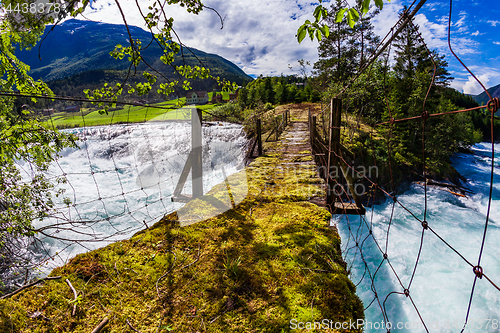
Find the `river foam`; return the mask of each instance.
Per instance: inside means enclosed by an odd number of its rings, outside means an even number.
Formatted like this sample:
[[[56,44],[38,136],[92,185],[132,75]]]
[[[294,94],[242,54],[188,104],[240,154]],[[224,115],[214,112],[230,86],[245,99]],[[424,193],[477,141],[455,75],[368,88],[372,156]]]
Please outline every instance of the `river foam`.
[[[429,332],[460,332],[464,325],[475,276],[471,266],[440,239],[428,230],[424,232],[422,249],[413,280],[409,288],[409,298],[403,293],[410,283],[419,251],[423,226],[407,211],[396,203],[391,224],[392,200],[367,210],[365,221],[354,216],[334,217],[331,222],[338,227],[342,240],[344,256],[351,273],[350,277],[357,286],[357,293],[367,308],[365,312],[367,332],[385,332],[381,325],[389,320],[393,327],[391,332],[426,332],[423,322]],[[457,170],[468,179],[467,185],[475,193],[468,198],[458,198],[446,191],[428,188],[427,220],[431,228],[470,263],[477,265],[479,253],[484,232],[490,187],[491,163],[491,144],[482,143],[473,147],[474,154],[456,154],[452,161]],[[484,279],[477,279],[466,332],[500,332],[500,292]],[[487,235],[481,262],[484,272],[496,284],[500,283],[500,191],[500,158],[495,157],[493,194],[490,211]],[[418,218],[423,220],[424,206],[424,188],[420,185],[413,185],[409,190],[398,196],[399,201]],[[371,226],[378,245],[368,233]],[[382,256],[386,252],[390,265]],[[496,148],[495,154],[500,157],[500,149]],[[375,290],[379,298],[375,300]]]
[[[134,233],[151,225],[165,215],[182,207],[184,203],[172,202],[171,198],[191,149],[191,124],[187,122],[152,122],[148,123],[79,128],[65,130],[79,137],[79,149],[65,149],[56,163],[51,166],[48,178],[67,177],[67,183],[58,186],[66,192],[55,201],[57,208],[53,217],[33,222],[35,227],[40,228],[53,225],[44,232],[49,236],[38,235],[39,242],[33,243],[29,249],[34,255],[33,261],[43,262],[48,257],[52,258],[41,272],[45,273],[67,261],[76,254],[101,247],[111,242],[130,237]],[[221,183],[228,176],[244,168],[244,152],[247,142],[242,126],[228,123],[215,122],[202,124],[203,147],[203,188],[205,194],[215,185]],[[184,186],[183,194],[191,194],[191,175]],[[34,175],[26,174],[27,180]]]

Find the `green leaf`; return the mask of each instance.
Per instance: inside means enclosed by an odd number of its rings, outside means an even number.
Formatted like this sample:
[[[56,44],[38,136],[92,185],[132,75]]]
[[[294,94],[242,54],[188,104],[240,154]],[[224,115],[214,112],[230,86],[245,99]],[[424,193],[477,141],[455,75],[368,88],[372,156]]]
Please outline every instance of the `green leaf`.
[[[315,8],[313,15],[315,18],[317,23],[318,22],[319,22],[321,18],[322,13],[321,12],[322,8],[323,7],[319,6]]]
[[[329,27],[325,24],[322,28],[322,30],[321,28],[323,34],[325,38],[328,38],[329,36],[330,30],[329,32]]]
[[[364,0],[362,3],[362,15],[366,14],[369,10],[370,1],[372,0]]]
[[[335,21],[338,23],[342,21],[344,17],[345,13],[347,10],[348,9],[344,8],[340,10],[339,10],[336,15]]]
[[[327,19],[328,15],[328,11],[325,7],[324,9],[323,7],[322,12],[323,19]]]
[[[383,0],[373,0],[375,1],[375,5],[381,10],[383,9]]]
[[[306,36],[306,26],[305,24],[300,27],[299,28],[297,34],[297,39],[300,44]]]
[[[349,10],[352,14],[352,16],[355,22],[357,22],[358,21],[360,16],[359,15],[359,14],[355,8],[350,8],[350,10]]]
[[[312,28],[308,27],[308,33],[311,40],[312,42],[314,39],[314,34],[315,30]]]
[[[316,38],[319,40],[317,41],[321,41],[322,34],[320,30],[318,30],[320,29],[316,30]]]
[[[347,14],[347,18],[348,24],[350,27],[351,28],[353,28],[356,22],[355,22],[351,12],[350,10]]]

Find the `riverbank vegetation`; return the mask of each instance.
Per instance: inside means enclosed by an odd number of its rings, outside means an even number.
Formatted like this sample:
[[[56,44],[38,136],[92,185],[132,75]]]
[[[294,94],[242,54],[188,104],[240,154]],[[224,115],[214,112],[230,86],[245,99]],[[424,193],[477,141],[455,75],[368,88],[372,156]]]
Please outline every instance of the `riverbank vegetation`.
[[[305,81],[300,93],[290,94],[298,100],[316,101],[316,96],[320,96],[325,104],[334,96],[342,100],[344,118],[342,126],[347,126],[343,142],[356,156],[355,164],[374,163],[375,156],[381,164],[383,185],[390,186],[390,168],[393,169],[396,187],[410,181],[423,179],[424,164],[427,175],[437,179],[460,183],[460,176],[451,165],[450,156],[483,140],[490,140],[490,114],[484,109],[462,113],[433,117],[432,114],[442,113],[479,106],[474,99],[449,87],[449,82],[453,79],[448,72],[446,59],[435,50],[429,50],[421,37],[418,26],[412,20],[395,39],[392,46],[371,63],[363,73],[358,76],[359,70],[368,64],[371,55],[381,40],[375,35],[371,21],[379,12],[375,11],[361,18],[353,28],[345,21],[338,22],[334,14],[325,18],[329,28],[329,36],[321,40],[318,48],[319,60],[314,64],[312,75],[300,78]],[[289,103],[286,86],[283,77],[260,78],[249,84],[240,95],[239,104],[242,109],[270,103],[281,104],[283,97]],[[330,13],[337,13],[342,7],[342,1],[332,1]],[[496,133],[500,133],[500,120],[495,119]],[[396,120],[411,117],[419,118],[400,122]],[[424,129],[423,114],[428,114]]]
[[[299,168],[285,167],[292,160],[283,158],[282,142],[269,143],[267,154],[258,158],[244,171],[229,176],[225,183],[219,184],[203,197],[192,201],[182,208],[190,216],[210,215],[211,210],[220,211],[221,205],[228,208],[225,213],[189,226],[179,227],[180,214],[172,213],[153,226],[125,240],[88,253],[78,255],[63,266],[54,270],[49,276],[58,278],[45,282],[43,286],[29,288],[8,299],[0,300],[0,331],[5,332],[50,332],[55,331],[90,332],[107,317],[106,330],[113,332],[132,330],[143,332],[189,332],[193,331],[214,332],[289,332],[292,319],[304,323],[326,318],[333,322],[354,322],[364,318],[363,305],[355,293],[355,285],[348,279],[347,267],[342,258],[339,237],[335,229],[329,227],[330,214],[325,209],[308,202],[311,197],[324,195],[315,174],[315,165],[304,165]],[[303,157],[309,157],[309,152],[302,152]],[[239,204],[231,209],[231,205],[241,200]]]

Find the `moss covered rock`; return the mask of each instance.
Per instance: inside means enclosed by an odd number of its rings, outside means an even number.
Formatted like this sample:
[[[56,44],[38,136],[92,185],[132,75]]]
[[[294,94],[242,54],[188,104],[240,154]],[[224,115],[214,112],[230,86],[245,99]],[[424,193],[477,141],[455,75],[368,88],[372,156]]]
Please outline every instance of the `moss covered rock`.
[[[307,200],[324,193],[311,165],[305,165],[289,170],[278,145],[268,155],[258,158],[247,168],[216,187],[202,198],[190,201],[183,209],[167,216],[150,228],[138,233],[128,240],[118,242],[88,253],[78,255],[66,265],[52,271],[51,276],[61,275],[61,279],[48,281],[0,302],[0,332],[90,332],[105,318],[110,319],[103,332],[247,332],[287,332],[291,330],[291,320],[310,322],[326,319],[341,322],[363,318],[363,307],[347,274],[340,250],[340,239],[335,229],[329,227],[330,213]],[[188,222],[180,216],[198,215],[200,221]],[[70,281],[79,294],[76,298],[64,279]],[[308,160],[308,151],[304,151],[304,160]],[[76,315],[70,313],[76,303]]]

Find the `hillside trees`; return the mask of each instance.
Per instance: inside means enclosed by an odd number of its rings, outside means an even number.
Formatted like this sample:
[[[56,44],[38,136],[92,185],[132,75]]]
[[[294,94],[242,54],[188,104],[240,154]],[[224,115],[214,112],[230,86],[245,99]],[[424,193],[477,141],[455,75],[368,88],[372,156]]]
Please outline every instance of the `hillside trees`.
[[[253,108],[260,104],[279,104],[309,102],[316,102],[320,100],[320,95],[318,91],[311,86],[308,82],[301,78],[294,76],[281,76],[279,77],[260,77],[250,83],[244,88],[240,90],[238,102],[242,108]]]
[[[420,35],[418,26],[411,20],[396,37],[391,47],[392,60],[387,52],[377,59],[358,77],[358,72],[372,53],[379,40],[373,33],[371,19],[377,14],[377,10],[359,19],[356,25],[349,25],[347,20],[339,20],[337,15],[342,12],[343,2],[337,1],[332,4],[329,17],[325,20],[328,24],[330,33],[328,38],[322,38],[318,50],[320,59],[314,66],[317,75],[327,89],[323,96],[327,98],[334,97],[343,92],[341,96],[345,111],[357,119],[362,116],[366,122],[374,124],[410,117],[420,117],[425,110],[431,113],[438,113],[452,111],[460,108],[447,98],[451,88],[447,87],[452,78],[446,69],[448,65],[443,56],[436,51],[429,51]],[[450,171],[451,166],[449,157],[461,147],[476,143],[481,139],[480,133],[474,129],[473,123],[469,114],[427,118],[424,135],[421,119],[394,123],[390,132],[382,127],[376,127],[385,137],[390,138],[390,144],[397,164],[418,174],[422,173],[422,146],[425,137],[425,146],[426,166],[436,175],[441,176]],[[464,96],[457,92],[461,97],[452,94],[452,100],[459,102],[463,106],[470,104]],[[403,17],[408,14],[406,8],[399,14]],[[358,2],[358,7],[363,6],[363,2]]]
[[[365,65],[367,60],[379,42],[379,38],[375,35],[371,21],[380,12],[376,10],[359,19],[357,24],[351,27],[346,20],[339,20],[336,13],[340,13],[344,4],[342,1],[334,1],[331,6],[328,17],[325,21],[329,27],[330,35],[326,38],[322,38],[318,49],[319,59],[314,65],[316,79],[324,91],[324,97],[329,98],[336,96],[358,72],[361,67]],[[381,97],[383,89],[383,71],[385,67],[381,61],[377,61],[367,72],[357,79],[344,96],[344,107],[350,112],[363,116],[370,122],[380,121],[383,104]],[[363,3],[358,0],[356,8],[360,9]]]
[[[380,39],[374,34],[371,19],[379,13],[376,11],[360,19],[357,25],[351,28],[346,21],[337,21],[335,13],[339,12],[343,5],[343,1],[337,0],[332,3],[327,20],[325,20],[330,32],[328,37],[321,39],[318,49],[319,60],[314,64],[315,74],[319,77],[321,81],[327,85],[333,82],[345,82],[356,73],[360,66],[364,64],[368,54],[369,56]],[[358,1],[358,8],[362,3]]]
[[[424,112],[435,113],[449,112],[459,108],[446,98],[444,92],[451,78],[446,68],[448,64],[436,51],[429,51],[420,36],[418,26],[411,21],[396,38],[393,45],[395,52],[393,71],[391,79],[391,91],[390,102],[392,110],[392,117],[398,119],[419,116]],[[449,157],[457,151],[459,147],[473,144],[480,140],[480,135],[474,128],[470,114],[450,115],[437,118],[430,118],[426,121],[425,144],[426,163],[435,174],[444,173],[449,166]],[[421,122],[409,121],[395,124],[393,131],[393,143],[396,151],[405,163],[416,166],[421,164],[421,153],[424,136]]]
[[[66,147],[75,147],[74,138],[70,135],[46,128],[30,116],[25,104],[28,100],[3,96],[0,105],[0,273],[5,279],[5,268],[11,266],[13,274],[32,266],[27,257],[23,256],[28,245],[25,238],[35,236],[37,231],[32,225],[33,220],[45,218],[53,212],[53,197],[63,194],[55,190],[56,183],[64,182],[63,178],[49,179],[46,173],[50,165],[57,157],[59,152]],[[15,55],[16,49],[30,48],[34,45],[43,31],[46,23],[50,22],[51,17],[39,17],[28,12],[24,18],[14,14],[4,16],[0,22],[0,91],[5,92],[17,92],[36,95],[51,94],[50,89],[42,82],[33,80],[28,74],[29,68],[17,59]],[[33,97],[32,102],[37,102]]]

